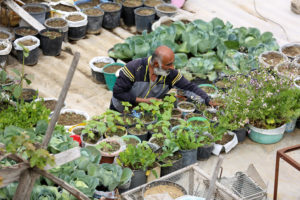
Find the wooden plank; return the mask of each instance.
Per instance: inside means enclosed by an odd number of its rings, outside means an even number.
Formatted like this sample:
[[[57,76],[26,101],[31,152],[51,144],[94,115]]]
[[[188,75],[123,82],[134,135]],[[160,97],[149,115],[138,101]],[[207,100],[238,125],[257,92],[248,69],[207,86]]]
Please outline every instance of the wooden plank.
[[[2,188],[10,184],[11,183],[16,181],[19,180],[20,176],[25,170],[29,168],[29,164],[25,163],[21,163],[8,167],[6,167],[2,169],[0,169],[0,179],[2,179],[2,185],[1,183],[0,188]]]
[[[72,161],[80,157],[80,148],[78,147],[76,147],[68,150],[54,155],[55,157],[55,163],[57,163],[53,166],[48,165],[43,169],[45,170],[49,170],[53,168],[57,167]]]
[[[16,13],[25,21],[33,27],[39,31],[40,31],[46,28],[45,27],[33,17],[29,14],[21,7],[18,4],[11,0],[4,0],[4,3],[11,9]]]
[[[218,161],[217,159],[217,164],[215,166],[212,177],[210,180],[209,185],[208,191],[206,196],[206,200],[210,200],[213,196],[215,190],[216,184],[215,185],[217,178],[217,176],[223,161],[223,156],[219,156]]]

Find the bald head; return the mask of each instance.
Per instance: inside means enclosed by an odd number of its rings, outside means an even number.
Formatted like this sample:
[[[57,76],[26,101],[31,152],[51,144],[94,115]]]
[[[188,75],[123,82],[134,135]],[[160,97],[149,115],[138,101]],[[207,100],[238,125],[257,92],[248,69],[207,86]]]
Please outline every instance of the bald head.
[[[154,67],[160,67],[165,70],[170,70],[174,69],[174,64],[175,56],[173,51],[168,47],[163,45],[164,46],[160,46],[157,48],[156,49],[152,56],[152,60],[151,60],[153,68]]]

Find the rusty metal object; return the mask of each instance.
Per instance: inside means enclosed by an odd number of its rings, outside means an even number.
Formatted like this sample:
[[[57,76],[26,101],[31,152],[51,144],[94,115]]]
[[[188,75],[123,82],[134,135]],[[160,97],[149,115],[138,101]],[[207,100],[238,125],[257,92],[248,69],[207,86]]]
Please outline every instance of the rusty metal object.
[[[297,145],[288,147],[278,150],[276,156],[276,162],[275,173],[274,190],[274,195],[273,200],[277,200],[278,183],[279,171],[279,164],[280,158],[284,160],[289,164],[299,171],[300,171],[300,163],[299,163],[292,158],[288,155],[286,153],[300,149],[300,144]]]

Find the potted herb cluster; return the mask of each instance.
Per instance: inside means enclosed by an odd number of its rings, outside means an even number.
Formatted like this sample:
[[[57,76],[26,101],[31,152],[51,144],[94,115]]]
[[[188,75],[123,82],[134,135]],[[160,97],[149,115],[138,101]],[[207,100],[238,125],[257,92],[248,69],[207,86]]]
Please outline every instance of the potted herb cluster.
[[[100,152],[102,157],[100,163],[113,163],[115,159],[115,157],[118,157],[121,152],[125,150],[126,146],[126,145],[123,140],[119,137],[111,137],[105,139],[100,142],[99,143],[96,147]]]

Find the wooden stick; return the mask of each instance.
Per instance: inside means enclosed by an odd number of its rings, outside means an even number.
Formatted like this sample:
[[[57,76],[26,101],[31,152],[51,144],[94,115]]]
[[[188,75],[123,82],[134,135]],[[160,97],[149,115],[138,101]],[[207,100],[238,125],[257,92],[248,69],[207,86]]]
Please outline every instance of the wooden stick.
[[[75,188],[70,185],[66,182],[61,179],[58,178],[50,173],[47,172],[47,171],[36,168],[34,168],[34,172],[35,172],[49,179],[63,188],[67,190],[67,191],[78,199],[81,200],[91,200],[87,196]]]

